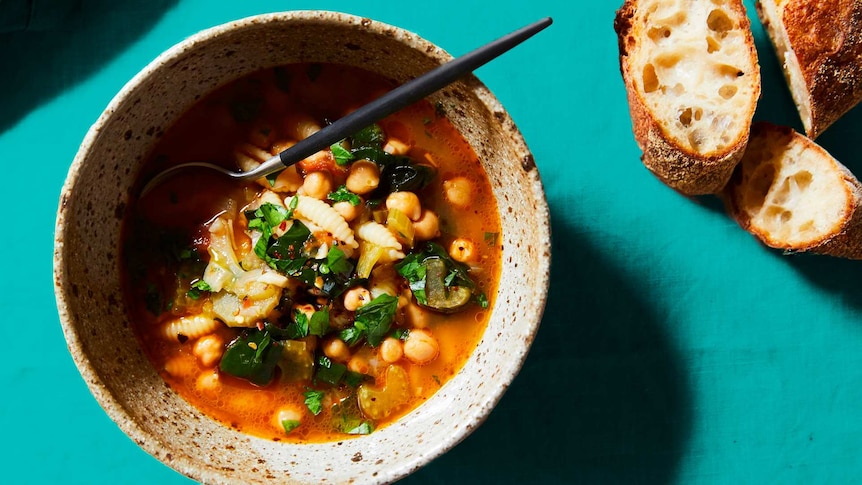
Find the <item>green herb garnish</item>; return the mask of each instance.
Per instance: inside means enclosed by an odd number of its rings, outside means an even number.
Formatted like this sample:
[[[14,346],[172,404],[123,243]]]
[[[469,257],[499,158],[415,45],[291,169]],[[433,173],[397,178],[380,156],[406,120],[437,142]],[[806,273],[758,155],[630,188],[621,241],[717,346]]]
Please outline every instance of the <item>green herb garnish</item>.
[[[245,379],[259,386],[265,386],[272,380],[274,371],[280,359],[282,350],[282,344],[272,338],[269,332],[252,329],[239,337],[229,344],[220,362],[219,367],[221,371],[236,377]]]
[[[325,395],[324,391],[308,390],[303,394],[305,398],[305,404],[311,413],[315,415],[319,415],[322,410],[322,401]]]
[[[297,420],[282,420],[281,423],[284,429],[285,433],[289,433],[300,426],[301,422]]]
[[[347,434],[358,435],[366,435],[372,433],[373,429],[373,425],[367,421],[363,421],[360,425],[356,427],[346,431]]]
[[[398,298],[387,294],[381,294],[366,304],[358,308],[355,314],[354,326],[359,330],[364,333],[366,340],[372,347],[378,346],[387,335],[393,321],[397,307]]]
[[[317,369],[314,378],[315,383],[323,382],[330,385],[335,386],[339,384],[347,371],[346,365],[333,361],[325,356],[321,355],[318,359],[317,364]]]
[[[352,161],[356,159],[352,152],[343,145],[344,141],[343,141],[332,144],[330,147],[331,152],[335,161],[337,165],[342,166],[346,165]]]
[[[358,195],[348,190],[345,185],[340,185],[336,191],[332,192],[327,195],[328,200],[335,202],[349,202],[353,207],[360,205],[361,199]]]

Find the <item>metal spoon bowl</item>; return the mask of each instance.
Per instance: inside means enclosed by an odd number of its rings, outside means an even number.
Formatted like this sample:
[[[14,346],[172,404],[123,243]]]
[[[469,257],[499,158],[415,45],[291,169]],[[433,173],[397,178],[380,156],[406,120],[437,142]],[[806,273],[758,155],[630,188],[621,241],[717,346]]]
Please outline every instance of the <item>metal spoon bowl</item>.
[[[305,139],[265,161],[255,168],[245,172],[235,172],[214,164],[205,162],[190,162],[174,166],[159,173],[149,180],[140,192],[141,197],[179,171],[191,168],[206,168],[218,171],[238,181],[251,181],[275,173],[304,159],[359,131],[369,125],[418,101],[455,81],[518,45],[550,25],[552,21],[551,17],[546,17],[476,49],[403,84],[382,96],[341,118]]]

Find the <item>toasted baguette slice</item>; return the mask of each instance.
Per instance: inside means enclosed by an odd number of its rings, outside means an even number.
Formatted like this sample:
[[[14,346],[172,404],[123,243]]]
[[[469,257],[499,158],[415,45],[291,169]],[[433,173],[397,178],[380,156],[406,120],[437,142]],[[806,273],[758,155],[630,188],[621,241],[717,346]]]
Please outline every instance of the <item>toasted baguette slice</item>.
[[[754,125],[747,150],[723,194],[728,211],[742,227],[752,233],[768,246],[794,252],[808,251],[855,259],[862,259],[862,186],[853,174],[813,141],[789,128],[762,122]]]
[[[780,61],[791,93],[807,135],[814,139],[854,106],[862,100],[862,3],[858,0],[761,0],[756,4],[758,15],[767,31]]]
[[[614,25],[618,37],[621,72],[625,82],[635,138],[643,153],[642,161],[651,171],[669,186],[687,195],[716,193],[724,186],[745,149],[752,119],[760,93],[760,72],[749,21],[741,0],[627,0],[617,12]]]

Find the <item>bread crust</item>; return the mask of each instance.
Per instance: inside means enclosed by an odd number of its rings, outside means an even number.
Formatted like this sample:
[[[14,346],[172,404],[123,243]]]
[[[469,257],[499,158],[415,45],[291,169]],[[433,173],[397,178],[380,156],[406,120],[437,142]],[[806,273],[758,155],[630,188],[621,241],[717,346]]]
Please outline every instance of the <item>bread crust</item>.
[[[756,4],[757,13],[776,48],[783,40],[777,38],[781,26],[772,24],[779,21],[783,26],[789,47],[798,60],[796,64],[805,83],[804,92],[789,85],[797,106],[806,98],[810,107],[810,122],[803,117],[803,123],[808,137],[814,139],[848,111],[862,100],[862,2],[855,0],[759,0]],[[763,4],[764,1],[772,2],[776,5],[778,18],[772,19]],[[780,59],[785,70],[785,76],[790,79],[787,69],[792,67],[784,59]]]
[[[749,57],[747,66],[756,88],[747,112],[737,114],[744,122],[744,129],[739,130],[739,135],[724,149],[716,153],[702,153],[679,144],[649,107],[632,71],[629,55],[644,36],[643,27],[635,25],[637,10],[642,0],[626,0],[615,16],[614,26],[618,39],[620,68],[625,85],[635,139],[643,154],[641,159],[645,166],[665,184],[686,195],[717,194],[726,184],[743,154],[748,140],[748,133],[760,93],[760,76],[756,50],[744,6],[740,0],[731,0],[728,5],[738,18],[740,28],[746,34],[745,43]]]
[[[844,216],[834,231],[812,240],[805,244],[794,244],[776,237],[768,231],[754,224],[748,213],[743,207],[746,195],[742,177],[745,161],[736,168],[730,181],[720,195],[724,202],[727,211],[741,227],[756,237],[767,246],[789,252],[809,252],[851,259],[862,259],[862,184],[849,170],[813,141],[789,127],[776,125],[766,122],[758,122],[753,125],[751,133],[752,145],[756,139],[766,137],[770,145],[787,146],[791,144],[800,144],[805,147],[806,152],[830,161],[832,169],[838,172],[842,185],[833,188],[846,192],[846,205],[843,212]]]

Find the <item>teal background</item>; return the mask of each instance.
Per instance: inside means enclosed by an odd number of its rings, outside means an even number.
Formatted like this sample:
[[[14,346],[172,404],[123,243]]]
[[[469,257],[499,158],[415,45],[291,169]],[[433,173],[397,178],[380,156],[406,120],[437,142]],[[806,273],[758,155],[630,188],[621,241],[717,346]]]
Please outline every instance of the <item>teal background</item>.
[[[862,294],[859,262],[801,255],[787,256],[763,247],[728,218],[715,198],[686,199],[659,183],[639,162],[618,65],[613,15],[620,2],[438,0],[434,2],[330,1],[81,0],[66,22],[41,32],[0,33],[0,155],[4,172],[0,203],[5,209],[4,235],[0,240],[6,268],[0,289],[5,334],[0,369],[0,425],[6,446],[1,458],[3,483],[177,484],[190,482],[141,450],[109,420],[87,389],[67,352],[56,311],[52,286],[53,225],[61,185],[84,134],[120,88],[159,53],[199,30],[252,14],[291,9],[323,9],[349,12],[406,28],[457,55],[540,17],[553,16],[551,28],[476,73],[506,106],[533,151],[545,185],[552,216],[553,256],[550,295],[541,328],[522,371],[485,424],[450,452],[408,478],[403,483],[862,483]],[[798,118],[751,1],[746,1],[760,56],[764,91],[756,117],[801,128]],[[851,169],[862,172],[862,154],[856,148],[862,113],[858,108],[821,136],[820,143]]]

